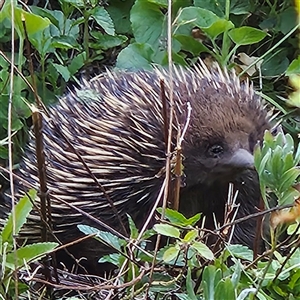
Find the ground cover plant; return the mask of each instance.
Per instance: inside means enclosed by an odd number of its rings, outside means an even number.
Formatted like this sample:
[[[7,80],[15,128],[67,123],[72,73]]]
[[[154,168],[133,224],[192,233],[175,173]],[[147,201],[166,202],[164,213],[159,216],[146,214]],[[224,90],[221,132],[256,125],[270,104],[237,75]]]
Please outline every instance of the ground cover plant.
[[[127,240],[82,224],[79,229],[86,234],[94,234],[96,239],[111,245],[116,249],[116,253],[100,258],[100,263],[109,262],[117,266],[120,273],[109,274],[110,278],[100,281],[96,278],[88,279],[81,275],[63,274],[67,279],[53,283],[31,270],[28,264],[46,254],[55,247],[55,243],[37,244],[23,246],[16,250],[12,238],[6,233],[10,225],[10,232],[18,233],[11,224],[2,231],[0,247],[2,264],[0,296],[4,299],[38,297],[53,298],[102,299],[106,297],[112,299],[259,299],[296,299],[300,298],[299,237],[299,166],[300,100],[299,87],[300,65],[297,10],[293,1],[224,0],[220,1],[172,1],[171,35],[167,36],[168,1],[132,0],[91,1],[79,0],[61,0],[57,1],[28,1],[27,4],[7,1],[1,5],[0,16],[0,156],[2,168],[9,166],[9,160],[17,167],[32,124],[32,104],[41,107],[39,100],[46,106],[54,104],[58,96],[79,85],[82,77],[88,78],[109,69],[151,69],[153,63],[167,67],[170,53],[175,64],[188,67],[196,63],[199,58],[204,59],[208,65],[214,62],[227,69],[235,69],[242,79],[248,78],[252,80],[266,107],[273,115],[272,122],[280,124],[283,132],[266,133],[263,144],[255,149],[255,166],[259,176],[265,211],[257,216],[268,227],[263,236],[268,249],[262,256],[243,246],[222,244],[218,247],[208,247],[205,243],[205,232],[196,225],[201,215],[187,218],[178,212],[170,209],[158,209],[166,220],[143,232],[139,232],[129,215],[130,236]],[[155,234],[159,234],[170,242],[154,251],[146,249],[146,241]],[[22,219],[15,229],[20,229],[31,206],[24,200],[28,206],[21,217],[17,212],[14,219]],[[2,170],[3,177],[0,182],[3,188],[9,185],[8,174]],[[46,289],[36,290],[35,282],[43,283]],[[216,232],[219,236],[228,224],[222,224]],[[13,148],[8,147],[11,137],[13,141]],[[35,251],[28,254],[26,246]],[[171,37],[171,49],[166,48]],[[29,198],[35,197],[31,190]]]

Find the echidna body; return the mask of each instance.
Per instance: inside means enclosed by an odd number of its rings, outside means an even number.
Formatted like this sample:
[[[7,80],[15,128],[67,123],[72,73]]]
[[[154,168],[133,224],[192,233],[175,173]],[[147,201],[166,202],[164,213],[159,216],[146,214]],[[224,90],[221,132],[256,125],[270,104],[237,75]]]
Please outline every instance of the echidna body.
[[[45,117],[43,130],[44,136],[48,188],[50,193],[54,230],[61,241],[65,243],[75,239],[80,236],[77,224],[89,224],[96,226],[89,219],[58,200],[62,199],[81,209],[112,227],[122,232],[120,222],[107,198],[111,199],[123,222],[126,223],[127,214],[131,215],[139,227],[142,225],[157,198],[165,177],[166,150],[161,90],[161,78],[164,83],[167,103],[170,91],[170,81],[172,81],[175,107],[174,132],[188,124],[182,145],[182,151],[184,158],[185,187],[181,189],[180,202],[180,211],[189,216],[203,211],[211,225],[213,212],[221,223],[223,218],[225,202],[228,195],[228,186],[231,182],[239,192],[237,201],[240,205],[237,218],[257,211],[260,194],[257,176],[253,168],[253,149],[258,140],[262,140],[264,131],[269,127],[266,115],[258,98],[249,84],[241,84],[236,76],[219,71],[209,71],[202,64],[191,70],[175,69],[172,78],[167,70],[140,71],[135,73],[124,72],[112,73],[108,72],[103,76],[84,83],[81,88],[60,99],[58,104],[50,110],[50,118]],[[21,177],[38,189],[38,181],[34,138],[26,150],[20,169]],[[233,240],[252,247],[256,221],[250,221],[236,225]],[[97,248],[88,250],[84,245],[82,253],[87,257],[97,256]],[[39,228],[40,224],[36,222],[36,217],[32,217],[30,226]],[[188,117],[188,105],[193,109]],[[83,164],[78,155],[83,159],[88,169]],[[71,148],[65,137],[71,144]]]

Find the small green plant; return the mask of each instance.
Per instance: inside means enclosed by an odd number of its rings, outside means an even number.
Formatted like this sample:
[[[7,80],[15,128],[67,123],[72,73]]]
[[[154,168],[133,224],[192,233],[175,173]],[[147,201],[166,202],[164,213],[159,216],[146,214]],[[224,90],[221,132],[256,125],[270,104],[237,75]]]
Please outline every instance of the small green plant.
[[[28,289],[28,285],[20,282],[16,282],[15,272],[25,268],[31,263],[40,259],[55,248],[58,244],[53,242],[37,243],[21,246],[14,250],[13,233],[18,234],[26,221],[26,219],[33,207],[33,202],[36,197],[36,190],[30,190],[25,196],[21,198],[19,202],[15,205],[14,209],[10,214],[7,221],[0,234],[0,256],[1,266],[0,279],[1,283],[0,288],[0,295],[1,299],[16,299],[17,295],[14,293],[18,290],[18,295],[25,293]]]

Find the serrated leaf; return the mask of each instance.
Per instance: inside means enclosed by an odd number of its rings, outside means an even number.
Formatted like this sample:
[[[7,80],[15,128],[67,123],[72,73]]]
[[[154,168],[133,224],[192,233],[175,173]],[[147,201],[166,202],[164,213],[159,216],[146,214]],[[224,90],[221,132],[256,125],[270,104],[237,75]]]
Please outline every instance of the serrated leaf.
[[[167,224],[155,224],[153,229],[158,233],[162,235],[170,237],[178,238],[180,237],[180,233],[179,229],[171,225]]]
[[[263,31],[252,27],[244,26],[243,27],[235,28],[229,31],[228,34],[229,36],[235,44],[240,46],[243,45],[251,45],[260,41],[265,38],[267,34]]]
[[[17,249],[15,253],[14,252],[7,254],[6,262],[6,266],[11,269],[18,268],[24,266],[24,262],[29,263],[33,262],[41,258],[45,255],[53,250],[54,248],[58,246],[58,243],[52,242],[44,242],[42,243],[36,243],[24,246],[18,249]],[[17,259],[15,262],[15,254]]]
[[[212,252],[204,243],[200,242],[194,242],[193,244],[192,242],[191,248],[195,249],[198,253],[199,254],[203,257],[209,260],[213,260],[214,258],[214,254]]]
[[[37,193],[36,190],[32,189],[30,190],[29,190],[27,194],[19,200],[19,201],[15,206],[14,212],[15,218],[15,234],[18,234],[21,228],[24,224],[29,214],[32,209],[33,205],[32,201],[34,201],[36,197]],[[13,232],[13,213],[11,212],[1,234],[3,243],[6,242],[12,246]]]

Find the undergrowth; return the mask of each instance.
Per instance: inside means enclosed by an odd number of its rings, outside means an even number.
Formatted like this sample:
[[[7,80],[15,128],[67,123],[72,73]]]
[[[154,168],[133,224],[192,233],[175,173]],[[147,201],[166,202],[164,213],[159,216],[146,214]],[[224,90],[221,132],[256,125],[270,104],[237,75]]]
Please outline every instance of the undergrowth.
[[[299,85],[300,67],[297,13],[292,1],[238,1],[188,1],[176,0],[172,6],[172,60],[176,65],[192,66],[200,57],[210,64],[215,61],[224,68],[235,69],[242,79],[249,78],[254,82],[257,91],[265,101],[267,109],[273,112],[273,123],[280,123],[287,134],[273,135],[266,133],[263,145],[255,149],[255,166],[259,175],[263,200],[267,211],[257,216],[267,228],[263,237],[268,249],[260,256],[245,247],[224,242],[222,236],[235,222],[226,223],[214,232],[208,232],[196,226],[200,215],[187,219],[178,212],[166,209],[165,221],[144,232],[139,232],[129,216],[130,238],[124,239],[87,226],[79,226],[80,230],[112,246],[116,253],[100,258],[100,263],[109,262],[115,265],[120,272],[112,274],[110,280],[95,281],[72,277],[64,286],[64,293],[69,294],[65,289],[76,290],[76,279],[87,287],[75,295],[84,299],[108,297],[118,299],[175,299],[300,299],[299,206],[299,170],[300,152],[298,142],[300,127],[299,113],[300,105]],[[20,5],[13,1],[3,2],[0,12],[0,149],[1,166],[6,166],[9,155],[8,146],[8,106],[10,97],[13,93],[12,112],[13,160],[17,165],[27,138],[28,130],[31,124],[31,105],[38,95],[46,106],[54,104],[57,97],[76,86],[80,86],[80,78],[93,76],[109,68],[134,70],[141,69],[151,69],[153,64],[168,66],[167,35],[167,1],[131,0],[91,1],[79,0],[61,0],[57,1],[35,1],[35,5]],[[14,249],[11,220],[1,232],[1,298],[6,299],[30,295],[28,280],[22,280],[22,276],[31,274],[28,264],[54,248],[55,244],[35,244]],[[169,243],[155,251],[147,249],[148,241],[156,233]],[[17,231],[21,228],[31,207],[28,200],[21,199],[19,203],[26,202],[29,207],[23,211],[17,211],[15,216]],[[206,241],[209,234],[219,237],[214,247],[207,248]],[[3,172],[2,187],[6,187],[7,174]],[[15,42],[16,52],[11,52],[11,41]],[[15,35],[12,39],[12,23],[15,30]],[[11,77],[11,65],[15,70]],[[33,274],[30,282],[36,282]],[[100,297],[98,290],[105,291]],[[31,191],[31,200],[35,197]],[[14,270],[18,271],[19,279]]]

